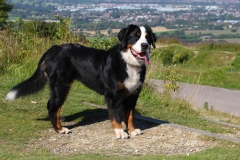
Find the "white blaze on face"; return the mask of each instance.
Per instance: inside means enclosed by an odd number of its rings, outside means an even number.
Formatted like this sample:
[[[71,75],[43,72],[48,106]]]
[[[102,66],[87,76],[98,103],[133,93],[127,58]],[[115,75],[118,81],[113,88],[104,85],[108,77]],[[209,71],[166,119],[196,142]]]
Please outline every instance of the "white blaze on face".
[[[133,45],[132,49],[138,53],[141,53],[142,52],[141,48],[141,44],[143,43],[147,43],[148,44],[147,40],[145,36],[146,36],[146,31],[145,27],[141,26],[140,28],[141,32],[141,35],[138,41]]]
[[[141,35],[136,43],[130,48],[126,51],[122,52],[123,59],[124,59],[127,64],[135,66],[140,66],[144,64],[145,64],[149,65],[150,61],[149,55],[150,49],[150,47],[147,41],[146,36],[147,33],[145,27],[141,26],[140,28],[139,26],[141,33]],[[142,47],[141,47],[143,43],[148,44],[148,49],[146,51],[142,52]]]

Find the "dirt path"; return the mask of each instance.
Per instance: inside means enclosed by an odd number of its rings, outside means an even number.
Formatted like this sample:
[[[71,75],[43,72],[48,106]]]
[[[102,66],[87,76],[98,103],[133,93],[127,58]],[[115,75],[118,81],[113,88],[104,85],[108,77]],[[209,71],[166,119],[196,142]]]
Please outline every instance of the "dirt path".
[[[82,154],[86,153],[90,153],[112,155],[120,156],[156,154],[175,155],[184,154],[188,155],[197,152],[211,148],[217,145],[217,142],[213,140],[209,140],[199,137],[200,134],[190,131],[164,125],[149,124],[146,121],[140,120],[135,121],[136,125],[142,129],[144,134],[138,136],[123,140],[117,140],[109,120],[104,119],[100,120],[98,120],[85,123],[79,123],[76,127],[72,128],[72,133],[67,135],[59,134],[55,133],[54,129],[45,130],[38,133],[42,136],[37,140],[31,140],[28,145],[28,149],[37,148],[46,148],[55,154],[62,154],[64,155],[80,153]],[[63,124],[68,126],[73,124],[69,122]]]

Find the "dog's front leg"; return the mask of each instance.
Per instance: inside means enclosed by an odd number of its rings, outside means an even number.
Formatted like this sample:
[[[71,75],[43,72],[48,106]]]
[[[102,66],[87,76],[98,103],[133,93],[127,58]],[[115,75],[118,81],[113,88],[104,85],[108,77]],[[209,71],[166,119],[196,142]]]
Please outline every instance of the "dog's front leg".
[[[123,120],[122,102],[122,101],[112,95],[110,96],[105,95],[105,99],[106,101],[108,106],[109,116],[110,117],[113,128],[116,134],[116,138],[119,139],[125,139],[129,138],[128,134],[124,131],[121,124]]]
[[[122,129],[122,125],[114,119],[112,121],[112,125],[116,134],[116,138],[119,139],[125,139],[129,138],[128,134]]]
[[[126,98],[123,102],[123,108],[124,116],[126,127],[128,131],[128,133],[132,136],[134,136],[142,134],[142,131],[140,129],[136,129],[133,122],[134,120],[134,113],[137,100],[140,92],[136,92],[138,93],[133,94]]]

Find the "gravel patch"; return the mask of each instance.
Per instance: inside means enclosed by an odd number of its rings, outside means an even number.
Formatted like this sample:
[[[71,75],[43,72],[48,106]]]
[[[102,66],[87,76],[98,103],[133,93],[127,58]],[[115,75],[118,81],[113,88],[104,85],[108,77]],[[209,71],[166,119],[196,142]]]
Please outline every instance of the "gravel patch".
[[[39,132],[41,138],[37,139],[33,139],[29,141],[28,148],[47,148],[51,152],[55,154],[62,154],[62,155],[91,153],[98,154],[113,155],[120,156],[156,154],[174,155],[178,155],[183,154],[187,155],[211,148],[217,145],[217,141],[201,138],[200,138],[199,134],[190,131],[182,130],[178,128],[171,127],[164,125],[150,124],[145,121],[141,120],[136,120],[135,124],[139,128],[143,130],[143,134],[135,137],[130,137],[129,139],[119,140],[115,138],[115,134],[113,129],[109,120],[104,119],[100,120],[91,120],[87,122],[82,122],[75,124],[72,122],[64,122],[63,125],[70,126],[75,126],[71,129],[73,133],[64,135],[62,134],[57,134],[53,129],[45,130]]]

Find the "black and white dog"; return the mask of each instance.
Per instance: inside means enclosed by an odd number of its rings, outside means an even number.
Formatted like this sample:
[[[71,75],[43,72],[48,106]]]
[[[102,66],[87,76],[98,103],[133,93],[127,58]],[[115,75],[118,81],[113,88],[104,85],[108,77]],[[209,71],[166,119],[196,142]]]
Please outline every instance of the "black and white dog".
[[[128,138],[128,134],[122,129],[121,123],[124,119],[128,133],[133,136],[141,134],[141,130],[135,128],[133,122],[135,106],[141,90],[141,88],[145,78],[146,68],[145,64],[149,64],[150,60],[149,56],[151,44],[155,48],[156,37],[149,26],[145,26],[129,25],[129,26],[120,30],[118,37],[120,43],[106,51],[87,47],[77,44],[70,44],[54,45],[44,53],[34,74],[28,79],[14,86],[7,95],[6,99],[11,100],[37,92],[42,89],[46,83],[49,83],[50,93],[50,98],[47,104],[48,115],[56,132],[63,133],[68,133],[71,131],[60,124],[60,111],[63,104],[66,99],[74,80],[78,80],[91,89],[103,95],[107,104],[110,118],[117,138]]]

